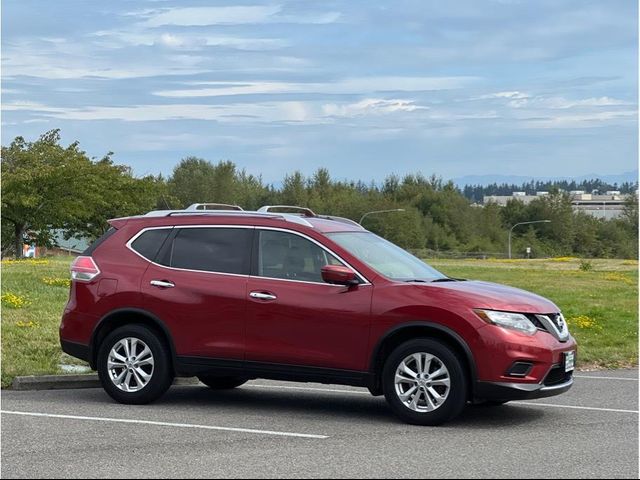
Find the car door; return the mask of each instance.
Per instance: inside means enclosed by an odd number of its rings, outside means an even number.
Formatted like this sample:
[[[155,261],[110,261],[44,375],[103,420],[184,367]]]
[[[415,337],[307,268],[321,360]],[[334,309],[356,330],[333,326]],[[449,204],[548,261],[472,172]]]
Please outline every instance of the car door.
[[[218,226],[177,226],[157,256],[156,261],[149,266],[143,277],[141,288],[144,298],[145,307],[163,321],[169,329],[175,344],[177,355],[185,357],[205,357],[216,359],[243,360],[245,346],[245,324],[247,284],[252,246],[253,228]]]
[[[316,241],[299,233],[277,229],[258,229],[255,235],[252,274],[248,280],[247,329],[247,361],[361,371],[366,370],[371,301],[373,288],[364,278],[361,284],[351,287],[327,284],[323,282],[320,270],[325,264],[345,264],[340,259]]]

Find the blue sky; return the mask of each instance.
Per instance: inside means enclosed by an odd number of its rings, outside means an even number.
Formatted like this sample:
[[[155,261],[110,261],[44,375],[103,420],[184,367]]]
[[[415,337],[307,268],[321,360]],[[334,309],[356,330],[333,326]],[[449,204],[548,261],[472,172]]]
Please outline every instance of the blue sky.
[[[89,154],[98,157],[113,150],[115,161],[132,165],[136,174],[169,173],[182,157],[193,155],[215,161],[227,159],[273,183],[297,168],[307,174],[325,165],[336,178],[379,180],[389,173],[421,172],[450,178],[474,174],[502,174],[546,177],[620,173],[637,169],[638,2],[630,0],[506,0],[284,1],[111,0],[107,2],[7,0],[2,2],[2,144],[19,135],[32,138],[51,128],[61,128],[66,143],[78,139]]]

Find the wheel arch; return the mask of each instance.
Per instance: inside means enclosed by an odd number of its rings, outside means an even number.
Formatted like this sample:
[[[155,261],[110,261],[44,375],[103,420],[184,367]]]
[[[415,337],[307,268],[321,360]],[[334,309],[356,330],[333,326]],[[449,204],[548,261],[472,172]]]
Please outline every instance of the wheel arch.
[[[125,307],[114,310],[103,316],[97,324],[92,334],[89,346],[89,362],[92,369],[95,370],[97,366],[97,357],[100,344],[110,332],[122,326],[132,324],[141,324],[150,327],[158,333],[170,350],[171,356],[170,360],[172,368],[175,369],[176,363],[176,352],[174,343],[169,330],[161,319],[152,313],[142,309],[130,307]]]
[[[369,370],[372,384],[369,388],[373,395],[382,395],[381,376],[385,361],[395,348],[406,341],[417,338],[432,338],[442,341],[451,347],[461,358],[468,375],[469,396],[473,399],[475,383],[477,379],[477,370],[475,360],[472,352],[466,341],[456,332],[449,328],[440,324],[428,321],[411,321],[394,327],[389,330],[379,339],[374,348],[370,359]]]

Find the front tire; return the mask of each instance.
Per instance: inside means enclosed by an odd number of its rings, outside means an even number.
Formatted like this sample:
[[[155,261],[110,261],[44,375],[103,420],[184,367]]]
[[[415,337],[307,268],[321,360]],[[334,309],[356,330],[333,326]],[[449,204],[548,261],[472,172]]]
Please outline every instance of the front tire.
[[[462,362],[453,350],[445,344],[436,340],[424,338],[412,340],[400,345],[390,354],[383,369],[382,382],[385,397],[396,416],[408,423],[416,425],[435,426],[451,420],[460,414],[465,406],[468,394],[467,378]]]
[[[171,385],[174,377],[170,361],[170,354],[165,344],[154,331],[143,325],[134,324],[121,327],[110,333],[100,345],[98,355],[98,375],[104,390],[115,400],[120,403],[137,405],[150,403],[161,397]]]

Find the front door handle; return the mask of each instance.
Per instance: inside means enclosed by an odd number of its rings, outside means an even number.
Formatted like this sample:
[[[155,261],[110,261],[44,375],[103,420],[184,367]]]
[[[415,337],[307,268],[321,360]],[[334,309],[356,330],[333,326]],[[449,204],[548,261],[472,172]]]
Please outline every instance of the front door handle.
[[[175,284],[169,281],[161,280],[152,280],[151,282],[150,280],[150,285],[161,288],[171,288],[175,287]]]
[[[276,300],[277,296],[273,294],[265,292],[254,291],[250,293],[250,297],[253,298],[261,300]]]

